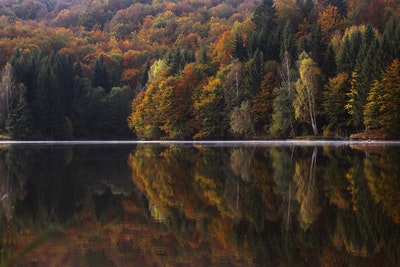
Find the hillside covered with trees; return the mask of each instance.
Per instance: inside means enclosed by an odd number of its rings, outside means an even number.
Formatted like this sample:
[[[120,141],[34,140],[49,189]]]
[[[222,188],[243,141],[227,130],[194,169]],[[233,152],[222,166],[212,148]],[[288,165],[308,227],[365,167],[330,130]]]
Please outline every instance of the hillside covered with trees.
[[[244,138],[284,138],[308,135],[321,135],[326,137],[347,138],[350,134],[369,129],[386,138],[400,138],[400,2],[396,0],[249,0],[242,1],[192,0],[173,1],[159,0],[84,0],[2,0],[0,7],[0,130],[16,139],[221,139]]]

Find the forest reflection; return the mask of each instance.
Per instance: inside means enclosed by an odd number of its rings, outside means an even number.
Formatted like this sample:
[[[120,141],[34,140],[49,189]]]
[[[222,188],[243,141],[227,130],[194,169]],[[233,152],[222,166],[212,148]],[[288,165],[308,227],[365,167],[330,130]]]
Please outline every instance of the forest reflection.
[[[41,233],[56,228],[55,232],[18,259],[22,263],[33,263],[48,266],[61,263],[65,266],[94,266],[125,266],[131,264],[147,266],[208,266],[212,265],[247,266],[263,266],[280,265],[301,266],[376,265],[397,266],[400,262],[400,250],[398,243],[400,236],[400,147],[368,146],[361,147],[337,146],[304,147],[300,146],[248,146],[154,145],[112,146],[9,147],[0,149],[0,183],[2,243],[1,263],[7,264]]]

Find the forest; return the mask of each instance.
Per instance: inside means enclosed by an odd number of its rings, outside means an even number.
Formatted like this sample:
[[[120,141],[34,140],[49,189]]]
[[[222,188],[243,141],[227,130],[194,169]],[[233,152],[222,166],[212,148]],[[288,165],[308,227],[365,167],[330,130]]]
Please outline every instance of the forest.
[[[198,0],[84,0],[1,0],[0,6],[0,134],[15,139],[43,139],[47,140],[90,139],[253,139],[295,138],[301,136],[346,139],[356,133],[367,132],[378,138],[397,140],[400,136],[400,0]]]

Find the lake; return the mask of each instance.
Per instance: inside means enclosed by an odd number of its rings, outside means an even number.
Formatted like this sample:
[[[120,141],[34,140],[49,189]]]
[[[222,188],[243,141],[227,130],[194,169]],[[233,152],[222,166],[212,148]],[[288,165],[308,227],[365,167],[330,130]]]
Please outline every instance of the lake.
[[[250,142],[45,142],[0,143],[0,217],[1,243],[0,266],[247,266],[400,266],[400,144],[395,142],[310,142],[306,141]]]

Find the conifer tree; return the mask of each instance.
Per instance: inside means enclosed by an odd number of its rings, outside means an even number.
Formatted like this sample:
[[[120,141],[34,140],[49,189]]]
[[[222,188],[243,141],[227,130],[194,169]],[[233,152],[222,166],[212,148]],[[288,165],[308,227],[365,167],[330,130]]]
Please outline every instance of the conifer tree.
[[[276,20],[276,13],[275,4],[273,0],[262,0],[255,10],[253,17],[255,28],[252,33],[255,43],[255,45],[249,45],[249,54],[253,56],[257,48],[262,52],[264,58],[264,62],[272,59],[277,59],[277,56],[279,56],[279,47],[277,47],[276,32],[277,27]]]
[[[350,79],[346,73],[340,73],[335,77],[329,79],[329,83],[325,87],[323,98],[323,104],[324,112],[327,118],[328,124],[325,129],[328,133],[333,132],[337,136],[342,137],[347,135],[346,129],[348,128],[350,117],[348,113],[344,108],[347,103],[347,96],[350,90]]]
[[[252,58],[246,63],[245,68],[245,84],[246,90],[248,97],[249,98],[260,91],[262,79],[264,74],[264,65],[262,53],[257,49]]]
[[[102,87],[105,91],[107,93],[109,93],[111,89],[110,84],[109,77],[106,66],[104,60],[104,56],[100,55],[95,61],[93,69],[93,76],[92,83],[93,87],[98,87],[98,86]]]
[[[291,58],[296,58],[297,54],[297,48],[296,43],[294,37],[295,29],[294,31],[293,25],[289,19],[286,23],[282,33],[280,45],[280,58],[281,60],[284,56],[286,52],[287,52]]]
[[[323,60],[322,69],[323,73],[329,78],[336,76],[337,70],[336,58],[336,54],[332,45],[333,44],[329,44],[327,48],[327,50],[325,56]]]
[[[246,59],[246,50],[243,38],[241,34],[236,34],[235,39],[234,46],[232,52],[232,56],[242,62],[244,62]]]
[[[400,65],[399,60],[396,59],[386,70],[383,75],[381,80],[374,83],[368,96],[368,102],[365,108],[364,115],[365,113],[365,125],[372,128],[377,128],[383,131],[389,138],[396,138],[400,137]]]
[[[296,77],[294,69],[293,71],[292,61],[289,55],[289,53],[285,53],[282,62],[279,72],[282,82],[281,86],[275,88],[274,91],[275,98],[273,102],[273,109],[272,122],[270,132],[273,137],[277,137],[281,138],[290,136],[293,137],[296,135],[295,130],[295,115],[293,103],[294,98],[295,94],[295,83]]]

